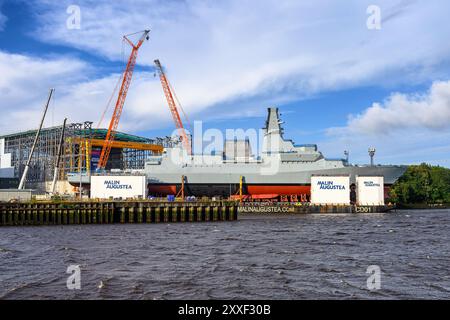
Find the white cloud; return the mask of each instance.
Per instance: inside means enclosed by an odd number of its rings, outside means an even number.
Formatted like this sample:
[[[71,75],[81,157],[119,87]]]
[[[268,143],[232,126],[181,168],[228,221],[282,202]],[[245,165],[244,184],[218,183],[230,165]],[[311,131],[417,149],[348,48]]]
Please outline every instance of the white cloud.
[[[327,139],[320,144],[327,151],[335,154],[350,147],[353,149],[354,159],[358,161],[368,160],[367,151],[368,146],[374,146],[378,149],[379,159],[382,163],[396,163],[400,162],[413,163],[427,162],[432,163],[438,163],[449,166],[450,160],[450,81],[435,81],[426,93],[417,93],[411,94],[393,93],[382,103],[375,103],[358,115],[351,115],[346,126],[327,129]]]
[[[447,14],[450,3],[390,1],[377,1],[386,18],[381,31],[371,31],[366,29],[366,8],[372,1],[347,1],[338,3],[330,0],[313,2],[262,0],[256,6],[254,1],[237,1],[207,2],[202,0],[180,1],[134,1],[126,5],[122,2],[100,1],[78,1],[82,17],[80,30],[66,29],[67,7],[71,2],[38,1],[35,5],[40,26],[33,33],[39,40],[71,46],[101,55],[106,59],[118,60],[121,55],[121,35],[149,27],[152,29],[150,41],[141,48],[138,63],[147,67],[152,66],[154,58],[159,58],[167,66],[169,77],[189,114],[199,113],[217,104],[257,97],[261,102],[276,95],[280,99],[298,99],[317,92],[389,82],[412,82],[432,79],[439,63],[447,59],[450,49],[441,39],[450,38],[450,28],[436,29],[438,25],[448,25]],[[140,102],[133,108],[138,113],[137,106],[157,112],[159,105],[152,105],[152,101],[159,99],[162,93],[149,89],[143,98],[147,103]]]
[[[170,120],[170,114],[165,102],[161,86],[157,80],[153,78],[153,74],[136,72],[133,77],[131,85],[125,104],[124,109],[119,127],[120,131],[134,132],[141,130],[147,130],[163,128]],[[105,78],[98,79],[75,84],[70,87],[65,95],[57,101],[60,108],[59,112],[63,114],[73,114],[73,109],[77,110],[75,117],[76,121],[92,120],[97,125],[116,84],[119,74],[114,74]],[[101,127],[108,127],[111,116],[117,97],[117,91],[112,100],[109,110],[102,123]],[[148,100],[149,93],[154,99]]]
[[[160,84],[150,71],[154,59],[158,57],[166,67],[168,75],[191,120],[203,118],[207,111],[225,103],[230,108],[214,111],[214,117],[253,114],[252,108],[258,108],[263,113],[268,105],[275,101],[290,101],[327,91],[371,85],[378,86],[430,82],[439,76],[448,77],[448,70],[442,68],[448,60],[450,47],[443,39],[450,38],[448,15],[450,3],[429,1],[418,2],[378,0],[383,19],[381,31],[371,31],[366,28],[366,8],[372,1],[351,0],[342,2],[327,0],[311,2],[263,0],[257,2],[236,0],[208,2],[200,0],[178,1],[133,1],[129,3],[105,1],[76,1],[81,9],[81,30],[66,29],[67,7],[72,1],[39,0],[32,3],[38,27],[30,31],[30,35],[41,41],[76,48],[108,60],[121,61],[121,35],[148,28],[152,29],[149,41],[142,46],[137,60],[141,68],[136,71],[129,92],[119,129],[132,132],[172,126]],[[15,55],[0,51],[0,73],[1,110],[11,121],[0,122],[0,132],[28,129],[36,126],[49,87],[56,87],[54,122],[60,122],[65,115],[71,121],[98,120],[119,76],[115,73],[98,75],[100,68],[76,58],[55,56],[44,59],[28,55]],[[380,138],[356,137],[341,131],[322,143],[325,150],[346,149],[348,145],[355,145],[352,154],[356,159],[366,159],[366,146],[375,144],[381,155],[406,154],[417,145],[409,143],[399,134],[393,138],[392,143],[379,146]],[[445,99],[444,91],[438,88],[433,101],[433,86],[428,97],[400,95],[381,104],[377,124],[382,127],[386,125],[386,114],[416,105],[423,108],[438,109],[436,101]],[[410,130],[410,134],[423,143],[428,139],[439,142],[429,148],[442,148],[446,136]],[[445,118],[434,119],[425,116],[418,122],[421,127],[431,128]],[[369,128],[363,112],[352,121],[360,121],[361,130]],[[395,150],[395,137],[405,145],[404,151]],[[408,127],[409,120],[406,116],[399,124]],[[400,125],[394,122],[390,128]],[[254,107],[246,107],[254,102]]]
[[[26,55],[12,54],[0,51],[0,95],[2,99],[0,106],[2,118],[0,122],[0,130],[2,134],[35,128],[38,124],[48,92],[49,88],[56,89],[45,124],[47,126],[60,124],[65,116],[72,122],[94,121],[96,126],[119,78],[119,74],[113,74],[98,78],[93,77],[92,66],[76,58],[62,57],[45,59]],[[163,93],[158,79],[153,77],[152,73],[135,72],[127,99],[123,119],[120,130],[134,131],[141,129],[152,129],[159,128],[170,122],[170,115],[165,104]],[[101,127],[107,127],[116,100],[117,92],[113,99],[108,113]],[[148,99],[149,93],[155,98],[150,101]],[[155,111],[150,107],[156,107]]]
[[[395,93],[388,97],[384,103],[374,103],[362,113],[355,116],[351,116],[347,126],[343,128],[334,128],[330,129],[330,134],[349,131],[348,132],[356,134],[363,134],[384,135],[393,131],[400,130],[407,128],[421,128],[435,130],[450,129],[450,81],[435,81],[426,94],[409,94]]]
[[[2,114],[2,120],[0,123],[0,128],[1,132],[9,132],[27,128],[27,129],[36,127],[39,116],[42,111],[42,106],[50,87],[58,87],[58,91],[64,91],[65,85],[82,81],[87,70],[87,65],[83,62],[76,59],[61,57],[53,59],[42,59],[34,57],[16,54],[11,54],[0,51],[0,69],[2,76],[0,79],[0,94],[2,98],[0,102],[0,110]]]

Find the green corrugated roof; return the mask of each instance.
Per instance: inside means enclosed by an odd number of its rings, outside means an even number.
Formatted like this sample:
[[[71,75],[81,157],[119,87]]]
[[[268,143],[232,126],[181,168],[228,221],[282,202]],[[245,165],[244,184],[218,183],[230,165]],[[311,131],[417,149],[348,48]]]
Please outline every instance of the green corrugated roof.
[[[115,139],[115,140],[119,141],[134,142],[150,142],[151,139],[134,135],[121,132],[116,132]],[[89,130],[92,137],[92,138],[101,139],[106,139],[107,129],[96,129],[86,130],[82,129],[80,135],[84,135],[82,134],[89,135]]]
[[[75,128],[75,134],[79,136],[86,135],[87,137],[90,133],[92,138],[99,139],[106,139],[107,129],[86,129],[76,130]],[[151,139],[134,135],[121,132],[116,132],[115,140],[129,142],[140,142],[147,143],[151,141]],[[0,136],[0,138],[12,138],[16,136],[23,135],[35,135],[37,130],[29,130],[27,131],[19,132],[11,134]],[[57,130],[61,128],[61,126],[56,126],[58,127],[43,128],[40,133],[52,130]],[[66,126],[69,127],[69,125]]]

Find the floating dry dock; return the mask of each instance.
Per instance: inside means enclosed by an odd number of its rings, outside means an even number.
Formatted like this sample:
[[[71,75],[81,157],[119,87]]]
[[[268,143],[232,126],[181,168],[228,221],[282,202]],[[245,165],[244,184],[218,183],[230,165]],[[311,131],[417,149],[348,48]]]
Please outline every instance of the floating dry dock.
[[[71,201],[69,202],[36,202],[0,203],[0,226],[52,225],[73,225],[96,224],[129,223],[157,223],[227,221],[234,221],[238,219],[238,215],[291,214],[373,213],[385,212],[395,208],[391,206],[366,206],[344,205],[319,205],[282,203],[274,204],[268,203],[246,204],[240,204],[232,202],[165,202],[143,201],[97,201],[81,202]]]
[[[225,204],[221,202],[195,203],[161,202],[138,201],[134,202],[124,201],[111,201],[107,202],[63,202],[59,203],[51,202],[25,203],[0,203],[0,226],[45,225],[72,225],[95,224],[127,223],[192,222],[223,221],[232,221],[237,220],[238,210],[236,204]]]

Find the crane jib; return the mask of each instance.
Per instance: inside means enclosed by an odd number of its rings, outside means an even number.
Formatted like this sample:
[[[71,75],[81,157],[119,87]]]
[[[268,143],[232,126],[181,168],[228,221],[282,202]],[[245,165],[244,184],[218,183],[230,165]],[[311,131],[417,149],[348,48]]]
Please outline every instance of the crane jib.
[[[122,82],[115,107],[108,129],[98,164],[97,169],[102,169],[106,168],[107,163],[111,150],[120,119],[128,91],[131,81],[134,69],[136,62],[138,51],[144,40],[147,39],[148,41],[148,36],[149,30],[145,30],[135,46],[125,35],[124,39],[129,43],[132,48],[128,61],[126,69],[124,72]]]
[[[191,149],[191,145],[187,134],[185,130],[174,99],[169,83],[159,60],[155,60],[154,62],[157,68],[160,79],[166,99],[176,127],[178,130],[178,134],[180,135],[183,147],[190,156],[192,152]]]

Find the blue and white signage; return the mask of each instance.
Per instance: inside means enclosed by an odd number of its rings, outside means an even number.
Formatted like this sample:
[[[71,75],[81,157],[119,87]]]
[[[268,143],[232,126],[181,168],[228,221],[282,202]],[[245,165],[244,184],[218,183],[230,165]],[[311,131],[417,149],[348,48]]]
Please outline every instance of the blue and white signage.
[[[145,176],[91,176],[91,198],[105,199],[114,198],[120,198],[124,199],[133,198],[145,198],[147,189]]]
[[[316,204],[349,204],[350,200],[350,193],[349,184],[350,180],[348,176],[312,176],[311,179],[311,203]]]
[[[356,180],[357,190],[357,201],[358,205],[384,205],[384,178],[381,176],[358,176]]]

